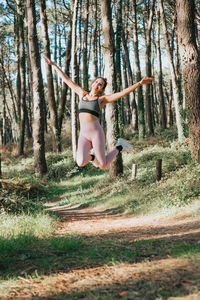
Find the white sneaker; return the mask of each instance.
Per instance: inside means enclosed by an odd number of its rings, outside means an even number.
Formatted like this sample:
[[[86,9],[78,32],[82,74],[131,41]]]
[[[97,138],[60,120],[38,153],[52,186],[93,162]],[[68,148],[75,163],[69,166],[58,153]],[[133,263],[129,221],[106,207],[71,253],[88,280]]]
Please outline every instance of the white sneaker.
[[[96,159],[96,156],[95,159],[92,161],[89,162],[92,164],[94,165],[92,166],[96,166],[94,167],[98,168],[98,163]],[[93,148],[92,150],[91,148],[90,155],[94,155],[95,156]]]
[[[94,153],[94,149],[92,148],[90,151],[90,155],[96,155]]]
[[[92,161],[90,162],[92,163],[94,167],[98,168],[99,166],[97,161],[96,158]]]
[[[125,141],[124,139],[120,138],[119,138],[117,142],[116,146],[122,146],[123,150],[122,148],[122,151],[129,151],[133,150],[133,146]]]

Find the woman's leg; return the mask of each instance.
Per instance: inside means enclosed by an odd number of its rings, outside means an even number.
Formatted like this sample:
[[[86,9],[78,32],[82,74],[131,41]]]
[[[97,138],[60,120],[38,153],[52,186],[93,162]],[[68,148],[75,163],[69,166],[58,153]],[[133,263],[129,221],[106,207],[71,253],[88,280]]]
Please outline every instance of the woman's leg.
[[[87,139],[87,138],[80,134],[78,141],[77,157],[76,159],[78,166],[80,166],[81,167],[86,165],[91,159],[91,155],[89,153],[92,147],[92,145],[91,141]]]
[[[92,144],[94,151],[95,158],[100,169],[105,169],[113,160],[117,155],[120,152],[116,148],[110,152],[106,155],[105,154],[105,135],[103,130],[100,124],[98,123],[96,130],[93,133],[92,140]]]

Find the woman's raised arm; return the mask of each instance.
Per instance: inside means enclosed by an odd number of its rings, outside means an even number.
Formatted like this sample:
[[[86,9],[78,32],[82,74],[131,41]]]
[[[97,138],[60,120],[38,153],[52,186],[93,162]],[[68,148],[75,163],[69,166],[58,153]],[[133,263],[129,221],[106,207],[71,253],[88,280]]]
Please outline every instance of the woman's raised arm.
[[[82,88],[70,79],[59,67],[44,54],[43,55],[43,56],[48,64],[53,66],[54,68],[62,79],[75,93],[79,95],[80,99],[81,98],[86,94],[89,92],[87,92]]]
[[[145,77],[139,82],[119,92],[109,95],[102,96],[104,104],[112,103],[113,102],[127,95],[132,92],[139,87],[144,84],[150,84],[153,80],[153,78],[149,77]]]

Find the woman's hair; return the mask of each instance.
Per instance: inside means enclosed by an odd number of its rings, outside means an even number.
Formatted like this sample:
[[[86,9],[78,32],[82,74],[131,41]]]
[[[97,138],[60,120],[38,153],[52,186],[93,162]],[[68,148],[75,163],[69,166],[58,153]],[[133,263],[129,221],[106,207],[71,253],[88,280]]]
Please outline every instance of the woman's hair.
[[[100,76],[96,77],[92,82],[92,84],[98,79],[102,79],[104,82],[104,87],[103,88],[105,89],[107,85],[107,79]]]

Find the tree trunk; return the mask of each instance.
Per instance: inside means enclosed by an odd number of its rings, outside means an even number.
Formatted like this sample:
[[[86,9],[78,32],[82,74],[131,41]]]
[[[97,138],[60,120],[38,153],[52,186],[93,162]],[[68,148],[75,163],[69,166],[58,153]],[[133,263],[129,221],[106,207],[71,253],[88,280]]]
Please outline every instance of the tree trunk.
[[[183,119],[181,115],[181,111],[179,95],[177,81],[177,79],[174,66],[172,54],[170,47],[168,35],[166,22],[163,5],[163,0],[158,0],[159,7],[161,16],[163,31],[165,41],[166,49],[169,61],[170,68],[172,80],[173,91],[174,103],[176,115],[176,122],[178,133],[178,138],[179,142],[182,142],[184,137],[183,123]]]
[[[5,77],[3,76],[2,75],[1,86],[3,97],[3,110],[2,119],[0,119],[0,125],[2,120],[2,130],[0,130],[1,134],[1,143],[2,145],[6,145],[7,141],[6,132],[6,99],[5,82]]]
[[[177,77],[177,81],[179,96],[181,109],[182,113],[182,117],[185,122],[186,116],[186,105],[184,97],[183,89],[184,91],[184,89],[182,85],[182,72],[180,58],[180,53],[178,40],[177,33],[177,29],[176,31],[176,37],[177,43],[176,41],[175,58],[176,66],[175,66]],[[177,18],[176,20],[176,29],[177,27]]]
[[[128,42],[125,36],[125,33],[123,29],[122,30],[122,42],[124,50],[123,60],[124,64],[124,68],[123,69],[124,73],[124,77],[126,80],[126,85],[123,87],[125,88],[129,86],[134,84],[133,81],[133,77],[130,60],[129,54],[129,50],[127,46]],[[126,96],[126,102],[127,112],[126,110],[127,117],[127,121],[129,125],[131,122],[131,114],[133,119],[133,127],[135,130],[138,126],[138,122],[137,107],[135,99],[135,95],[136,94],[132,93]],[[132,113],[131,110],[131,103],[132,105]]]
[[[86,91],[90,90],[89,89],[88,80],[88,18],[89,14],[88,10],[89,6],[89,0],[85,0],[85,10],[84,23],[84,27],[83,44],[83,86]]]
[[[101,39],[101,31],[99,27],[98,30],[98,75],[102,74],[103,72],[103,62],[102,64],[103,60],[102,54],[103,50],[102,52]]]
[[[157,83],[153,82],[152,85],[153,85],[154,95],[154,114],[155,124],[159,124],[159,119],[158,104],[157,89]]]
[[[176,0],[177,22],[178,26],[177,31],[181,54],[183,72],[185,93],[187,106],[190,132],[190,140],[192,156],[194,160],[198,161],[198,152],[200,148],[200,53],[197,47],[196,41],[195,22],[195,4],[194,0]]]
[[[61,98],[59,103],[58,110],[58,133],[60,140],[61,138],[62,126],[63,122],[65,109],[67,96],[68,86],[65,82],[63,82]],[[71,54],[72,36],[72,25],[70,20],[68,35],[68,42],[66,51],[65,66],[65,73],[68,74],[69,74],[70,63],[71,59]],[[61,151],[61,142],[59,145],[59,151]]]
[[[28,88],[28,108],[27,106],[28,111],[27,112],[29,121],[30,131],[29,135],[27,136],[31,138],[32,137],[32,133],[33,115],[33,77],[31,70],[31,66],[30,59],[29,55],[27,55],[27,70],[28,76],[27,74]],[[27,53],[29,53],[28,33],[28,29],[26,26],[25,31],[26,41],[27,49]],[[27,11],[25,10],[26,19],[26,23],[28,23],[27,18]]]
[[[53,79],[52,69],[50,65],[46,64],[47,79],[48,97],[48,102],[49,106],[51,123],[53,134],[53,151],[58,152],[59,150],[59,145],[60,141],[58,133],[58,125],[57,110],[55,97]],[[40,3],[40,14],[43,40],[44,48],[44,53],[48,56],[46,57],[50,57],[50,45],[48,33],[48,29],[46,11],[46,4],[45,0],[41,0]]]
[[[54,62],[58,63],[57,62],[57,48],[58,50],[57,43],[58,45],[57,40],[57,29],[58,25],[57,8],[57,1],[55,0],[53,0],[54,10],[54,23],[53,21],[54,25]],[[58,75],[55,69],[54,73],[55,83],[55,90],[56,98],[56,102],[59,103],[59,90]]]
[[[126,106],[129,111],[129,114],[132,114],[128,117],[127,115],[129,121],[128,122],[130,125],[130,116],[131,118],[131,126],[135,131],[138,130],[138,116],[137,105],[135,99],[135,93],[132,93],[126,96]],[[129,56],[128,41],[127,37],[126,37],[128,34],[127,35],[122,27],[121,33],[122,35],[122,42],[124,50],[124,64],[128,67],[124,69],[124,73],[127,69],[128,74],[129,82],[126,87],[129,85],[133,85],[134,83],[130,60]],[[131,110],[132,108],[132,112]]]
[[[42,76],[40,62],[40,57],[38,45],[38,41],[36,27],[36,17],[35,4],[34,0],[26,0],[26,4],[28,25],[28,32],[29,54],[32,74],[33,76],[33,94],[34,100],[33,113],[34,117],[33,128],[33,144],[34,156],[35,172],[42,176],[44,174],[47,172],[47,168],[45,156],[45,152],[44,129],[44,116],[45,108],[44,110],[45,102],[43,85]]]
[[[104,60],[105,76],[108,80],[108,85],[105,92],[109,94],[114,92],[115,88],[114,84],[115,82],[114,59],[114,47],[112,21],[112,17],[111,0],[101,0],[101,6],[102,26],[104,38],[104,47],[103,45],[104,53]],[[109,150],[114,149],[116,142],[116,126],[115,128],[116,120],[116,103],[113,103],[106,105],[106,115],[107,133],[106,137],[107,137],[108,146]],[[111,163],[109,172],[111,178],[115,177],[123,172],[123,167],[121,153],[120,153],[115,160]]]
[[[24,20],[25,14],[22,0],[18,0],[20,1],[17,1],[17,6],[18,24],[19,44],[19,74],[20,78],[19,82],[20,86],[19,98],[20,110],[20,134],[18,144],[18,154],[23,156],[24,152],[25,132],[25,128],[26,108],[26,95],[25,64],[25,57],[24,36]]]
[[[16,124],[18,119],[17,114],[16,104],[17,102],[16,97],[14,92],[13,89],[12,85],[8,77],[7,77],[3,62],[3,60],[0,62],[1,64],[3,77],[5,80],[8,87],[11,99],[13,112],[14,120]]]
[[[136,0],[133,0],[133,31],[134,47],[134,51],[136,70],[136,80],[138,83],[141,79],[141,72],[139,55],[138,38],[137,19],[137,7]],[[143,139],[145,135],[145,127],[144,108],[144,103],[143,90],[141,85],[137,90],[136,93],[137,93],[138,105],[138,123],[139,135],[139,139]]]
[[[75,62],[76,50],[76,32],[77,16],[78,4],[78,0],[74,0],[73,15],[72,34],[72,43],[71,54],[72,62],[71,60],[72,77],[72,81],[76,82],[74,81],[76,81],[75,75],[76,77],[76,66]],[[72,144],[73,156],[74,160],[76,160],[77,144],[77,115],[76,100],[76,96],[74,91],[72,90],[71,109],[72,137]]]
[[[93,28],[92,39],[92,47],[91,51],[92,61],[92,77],[93,79],[97,77],[98,75],[98,68],[97,51],[97,0],[94,0],[93,9],[94,14],[94,18],[93,22],[94,22]]]
[[[17,142],[19,141],[20,131],[20,118],[21,120],[20,113],[21,113],[20,108],[20,98],[21,92],[20,87],[21,89],[20,78],[20,65],[19,46],[19,14],[17,13],[18,7],[17,3],[15,3],[15,7],[14,24],[15,49],[16,65],[16,115],[17,115],[15,127],[16,133],[16,138]]]
[[[170,84],[169,95],[166,89],[166,92],[168,100],[167,115],[167,126],[168,128],[172,126],[173,124],[173,118],[172,103],[173,95],[172,86],[172,82],[170,79]]]
[[[131,115],[130,100],[129,95],[127,95],[123,98],[125,98],[125,108],[124,117],[126,124],[130,125],[131,121]],[[127,67],[125,55],[124,53],[123,58],[123,71],[122,75],[123,73],[122,79],[124,80],[122,80],[124,84],[123,85],[123,89],[128,87],[129,86],[128,75],[126,69],[127,71]]]
[[[160,44],[160,14],[159,7],[157,7],[157,37],[156,42],[157,50],[157,54],[158,78],[159,99],[159,108],[160,106],[159,112],[160,112],[159,116],[160,116],[159,120],[160,126],[162,129],[166,129],[166,113],[164,100],[163,85],[162,65],[161,55]]]
[[[153,19],[155,3],[155,0],[152,0],[151,5],[149,17],[147,23],[146,42],[146,54],[145,58],[146,64],[146,75],[147,77],[151,77],[152,76],[151,71],[151,35]],[[149,133],[154,134],[154,130],[152,112],[152,103],[151,98],[152,96],[151,91],[151,87],[150,85],[146,85],[145,98],[146,117],[146,121],[147,131],[148,129]]]
[[[116,2],[117,6],[116,21],[116,29],[115,54],[114,52],[115,60],[115,66],[114,66],[116,74],[116,91],[120,91],[121,89],[122,84],[121,71],[121,44],[122,24],[122,0],[117,0]],[[123,129],[123,108],[122,99],[119,99],[117,102],[117,125],[119,129],[119,132],[120,136],[121,136],[124,130]]]
[[[26,91],[25,114],[25,123],[26,135],[28,139],[32,138],[32,128],[31,115],[32,113],[30,103],[31,100],[30,95],[30,87],[29,78],[30,72],[28,68],[29,68],[29,55],[26,55],[26,71],[27,75],[28,73],[26,82],[26,87],[27,93]],[[26,54],[29,52],[28,49],[28,38],[27,27],[24,27],[24,34],[25,44],[27,48],[26,50]],[[25,20],[27,19],[26,16],[26,10],[25,13]]]

